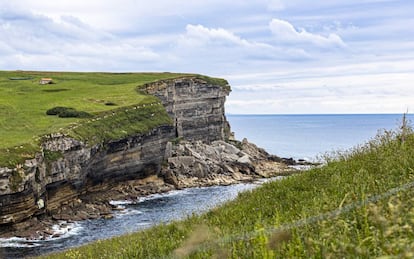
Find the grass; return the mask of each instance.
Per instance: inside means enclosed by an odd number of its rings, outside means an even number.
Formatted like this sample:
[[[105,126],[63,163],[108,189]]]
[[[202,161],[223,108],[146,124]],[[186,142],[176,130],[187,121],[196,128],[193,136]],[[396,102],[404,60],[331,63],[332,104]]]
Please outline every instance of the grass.
[[[202,75],[196,75],[197,78],[205,81],[210,84],[215,85],[221,86],[222,87],[229,91],[231,91],[231,89],[229,83],[228,84],[227,80],[219,78],[214,78]]]
[[[393,192],[388,190],[410,183],[413,187],[414,167],[414,135],[393,132],[385,132],[368,143],[350,151],[326,157],[326,166],[318,168],[274,182],[268,183],[257,189],[240,194],[237,199],[200,216],[193,216],[183,221],[157,226],[147,230],[89,244],[84,246],[48,256],[43,258],[211,258],[368,258],[372,257],[397,258],[412,258],[414,254],[414,191],[410,186]]]
[[[80,124],[76,124],[63,130],[62,131],[68,135],[81,140],[89,144],[95,144],[119,139],[139,133],[145,133],[158,126],[172,124],[171,119],[168,115],[163,105],[154,97],[149,97],[146,102],[136,105],[121,108],[102,113],[92,119],[87,120]]]
[[[47,134],[64,131],[83,139],[94,138],[94,142],[114,137],[121,137],[129,134],[138,133],[150,129],[163,123],[169,123],[165,114],[160,107],[142,108],[138,111],[132,109],[128,116],[120,111],[136,106],[158,102],[153,96],[146,95],[137,90],[140,85],[158,80],[189,76],[195,76],[228,87],[227,81],[198,75],[165,73],[90,73],[56,72],[6,71],[0,71],[0,166],[14,166],[33,156],[35,152],[39,150],[40,137]],[[100,122],[86,123],[89,118],[61,118],[57,116],[47,116],[46,111],[55,107],[69,107],[83,114],[91,114],[96,118],[102,119]],[[112,110],[116,110],[122,118],[112,118],[103,119],[103,115]],[[40,85],[38,80],[43,77],[52,77],[54,84]],[[150,116],[154,114],[151,118],[141,119],[131,125],[127,124],[133,120],[132,111],[135,111],[135,116]],[[106,136],[97,136],[101,125],[107,132]],[[67,129],[75,124],[78,129],[71,131]]]
[[[9,72],[1,71],[0,76],[0,133],[2,137],[0,143],[0,148],[15,146],[26,143],[31,142],[33,137],[53,132],[73,122],[79,122],[79,119],[64,119],[46,115],[47,110],[57,106],[71,107],[94,114],[112,109],[115,107],[105,105],[105,102],[113,102],[122,107],[142,103],[147,97],[136,92],[137,85],[165,78],[177,77],[177,74],[117,74],[95,73],[19,72]],[[42,77],[52,77],[56,84],[39,85],[38,80]],[[9,80],[9,77],[22,77],[29,76],[35,78],[32,80]]]

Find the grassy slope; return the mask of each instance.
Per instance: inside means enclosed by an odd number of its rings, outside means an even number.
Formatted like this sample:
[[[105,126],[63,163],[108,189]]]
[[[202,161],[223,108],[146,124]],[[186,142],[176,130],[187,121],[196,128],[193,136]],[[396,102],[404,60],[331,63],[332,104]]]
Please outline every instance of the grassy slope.
[[[92,113],[97,113],[115,108],[113,106],[107,106],[104,102],[112,102],[121,107],[140,103],[149,97],[137,94],[136,89],[137,85],[165,78],[177,77],[177,74],[141,74],[137,73],[125,74],[90,73],[73,73],[19,72],[10,72],[0,71],[0,136],[0,148],[11,147],[30,142],[34,136],[38,136],[56,131],[72,122],[80,121],[81,119],[66,118],[64,119],[45,115],[46,110],[56,106],[65,106]],[[56,84],[46,85],[39,85],[38,80],[42,77],[52,77]],[[9,80],[10,77],[22,77],[24,76],[34,77],[32,80]]]
[[[154,81],[192,75],[188,74],[158,73],[90,73],[56,72],[4,71],[0,71],[0,166],[13,166],[33,156],[35,152],[39,150],[39,137],[53,132],[64,132],[75,137],[93,142],[122,137],[129,134],[144,132],[156,126],[170,122],[162,106],[147,106],[145,108],[141,105],[159,102],[155,97],[138,93],[137,86]],[[70,107],[93,114],[99,121],[75,118],[60,118],[56,116],[46,116],[46,110],[58,106]],[[226,80],[197,75],[197,77],[228,88]],[[39,79],[43,77],[51,77],[55,84],[45,85],[39,85]],[[118,116],[110,116],[102,117],[111,110],[116,110]],[[77,125],[76,129],[69,129],[69,125]],[[117,104],[115,106],[104,105],[107,103]],[[29,80],[10,80],[20,78]],[[138,105],[141,109],[132,109]],[[124,109],[129,109],[129,113],[125,113]]]
[[[397,193],[387,193],[390,189],[413,181],[414,171],[414,136],[410,134],[402,144],[397,134],[387,132],[366,145],[345,154],[340,154],[334,159],[328,159],[328,165],[277,182],[269,183],[253,191],[241,194],[236,200],[228,203],[201,216],[194,216],[184,221],[155,227],[145,231],[107,240],[100,241],[78,248],[50,256],[51,258],[170,258],[175,256],[197,258],[329,258],[356,257],[365,258],[389,255],[401,258],[411,258],[414,254],[414,188],[407,188]],[[357,202],[382,194],[377,201],[362,205]],[[347,206],[352,206],[338,215],[328,213]],[[316,216],[317,220],[301,221]]]

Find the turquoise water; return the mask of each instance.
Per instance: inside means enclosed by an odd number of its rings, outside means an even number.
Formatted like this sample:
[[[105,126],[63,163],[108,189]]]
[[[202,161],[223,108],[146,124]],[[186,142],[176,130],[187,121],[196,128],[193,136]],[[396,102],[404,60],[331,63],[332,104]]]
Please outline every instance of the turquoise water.
[[[388,130],[395,129],[401,124],[402,118],[402,114],[359,114],[357,115],[227,115],[227,118],[237,139],[241,140],[245,138],[261,147],[265,148],[268,152],[283,157],[301,159],[314,160],[319,156],[332,151],[347,150],[357,145],[362,144],[371,139],[377,134],[379,130]],[[414,115],[410,114],[406,117],[413,122]]]

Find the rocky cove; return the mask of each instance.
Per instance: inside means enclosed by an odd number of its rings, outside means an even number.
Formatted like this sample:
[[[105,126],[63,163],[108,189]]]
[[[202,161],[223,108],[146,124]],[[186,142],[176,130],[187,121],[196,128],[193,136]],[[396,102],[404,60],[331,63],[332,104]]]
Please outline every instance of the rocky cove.
[[[105,239],[143,230],[155,225],[164,224],[172,221],[183,220],[192,215],[204,213],[222,204],[227,201],[234,199],[241,192],[251,190],[258,187],[264,182],[276,180],[275,178],[268,178],[246,183],[241,183],[224,186],[220,185],[205,187],[196,187],[170,191],[165,193],[151,195],[132,200],[111,201],[110,203],[123,209],[113,211],[113,217],[109,219],[99,218],[100,219],[77,221],[56,221],[50,230],[55,233],[55,237],[47,237],[43,239],[28,240],[24,238],[0,238],[0,257],[7,259],[25,258],[33,256],[42,255],[57,251],[61,251],[76,246],[82,245],[93,241]]]
[[[229,93],[229,88],[213,84],[198,78],[187,77],[178,79],[158,81],[144,86],[143,91],[158,97],[171,118],[172,124],[159,126],[144,134],[138,134],[91,145],[87,141],[83,141],[61,134],[51,134],[43,138],[41,153],[14,168],[0,168],[0,237],[14,236],[37,239],[60,236],[51,229],[59,220],[76,221],[88,219],[109,218],[120,208],[110,203],[111,200],[132,200],[155,193],[162,193],[172,190],[198,186],[225,185],[283,174],[290,170],[280,158],[271,155],[246,140],[240,142],[233,139],[224,111],[225,98]]]

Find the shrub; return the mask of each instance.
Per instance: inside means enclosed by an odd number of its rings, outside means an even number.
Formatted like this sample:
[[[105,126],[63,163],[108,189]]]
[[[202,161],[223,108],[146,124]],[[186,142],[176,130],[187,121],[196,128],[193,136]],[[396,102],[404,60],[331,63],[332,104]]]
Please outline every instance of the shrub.
[[[48,110],[46,112],[47,115],[57,115],[63,112],[68,109],[74,109],[72,108],[63,107],[57,106],[59,107],[55,107]]]
[[[79,112],[72,108],[69,108],[64,110],[58,114],[58,117],[63,118],[78,117]]]
[[[110,102],[105,102],[105,105],[108,106],[117,106],[117,104],[109,101]]]
[[[55,107],[51,109],[47,110],[46,114],[49,115],[58,115],[58,117],[63,118],[87,118],[92,117],[92,115],[86,112],[82,111],[77,111],[76,109],[67,107],[62,107],[58,106],[60,107]]]

